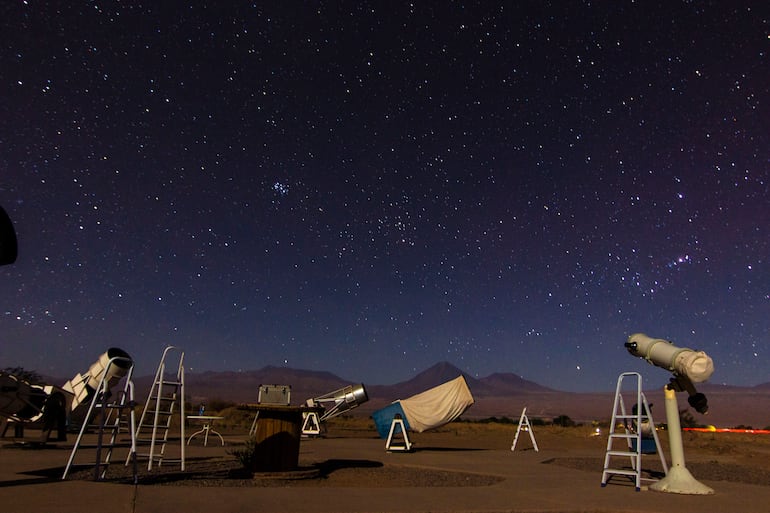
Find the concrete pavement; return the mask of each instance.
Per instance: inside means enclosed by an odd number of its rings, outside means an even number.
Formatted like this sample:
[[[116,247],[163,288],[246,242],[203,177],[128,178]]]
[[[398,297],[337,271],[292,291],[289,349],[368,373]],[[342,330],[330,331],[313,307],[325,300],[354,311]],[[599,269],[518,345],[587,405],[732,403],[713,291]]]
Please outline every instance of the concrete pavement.
[[[81,513],[85,510],[99,512],[152,513],[270,512],[277,513],[308,512],[318,513],[393,512],[613,512],[742,513],[766,512],[770,503],[770,487],[724,482],[702,482],[716,490],[714,495],[680,495],[643,490],[638,492],[626,482],[601,487],[601,469],[578,470],[547,463],[552,459],[571,455],[541,447],[541,451],[500,449],[458,450],[425,447],[409,453],[390,453],[385,451],[383,441],[376,438],[320,438],[302,441],[299,462],[335,459],[375,461],[394,468],[429,469],[499,476],[503,480],[488,486],[436,487],[390,487],[384,482],[375,487],[346,486],[292,487],[221,487],[133,485],[61,479],[61,470],[67,462],[71,446],[65,443],[46,449],[24,449],[5,441],[0,448],[0,509],[13,513]],[[187,457],[224,456],[228,448],[215,444],[208,447],[191,446]]]

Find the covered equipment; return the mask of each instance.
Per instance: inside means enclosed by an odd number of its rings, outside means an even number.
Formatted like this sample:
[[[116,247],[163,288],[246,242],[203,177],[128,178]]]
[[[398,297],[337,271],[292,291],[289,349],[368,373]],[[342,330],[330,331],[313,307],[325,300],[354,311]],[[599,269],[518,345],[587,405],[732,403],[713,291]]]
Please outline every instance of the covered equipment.
[[[403,400],[398,400],[372,414],[379,436],[384,439],[388,438],[393,420],[399,418],[403,420],[406,428],[416,432],[421,432],[439,427],[455,420],[467,410],[475,402],[464,377],[461,375],[455,379]]]

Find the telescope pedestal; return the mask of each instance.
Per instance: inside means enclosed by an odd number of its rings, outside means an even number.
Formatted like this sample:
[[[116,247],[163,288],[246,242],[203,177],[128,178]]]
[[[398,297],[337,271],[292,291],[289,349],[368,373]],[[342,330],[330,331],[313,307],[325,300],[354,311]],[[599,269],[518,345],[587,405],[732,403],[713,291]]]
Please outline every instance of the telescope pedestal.
[[[665,387],[665,406],[667,418],[670,450],[672,463],[665,477],[649,486],[650,490],[672,493],[699,495],[713,494],[714,490],[696,480],[685,466],[678,406],[675,391]]]
[[[648,489],[656,491],[673,493],[696,495],[709,495],[714,493],[714,490],[696,480],[685,466],[673,466],[669,468],[669,473],[662,479],[650,485]]]
[[[318,415],[316,411],[308,411],[303,413],[303,423],[301,432],[303,436],[316,436],[320,435],[321,431],[320,424],[320,420]]]
[[[407,429],[403,419],[398,413],[392,420],[391,425],[385,447],[387,451],[391,451],[407,452],[411,451],[411,442],[408,436]],[[399,433],[403,438],[401,442],[397,441],[393,436],[398,437]]]

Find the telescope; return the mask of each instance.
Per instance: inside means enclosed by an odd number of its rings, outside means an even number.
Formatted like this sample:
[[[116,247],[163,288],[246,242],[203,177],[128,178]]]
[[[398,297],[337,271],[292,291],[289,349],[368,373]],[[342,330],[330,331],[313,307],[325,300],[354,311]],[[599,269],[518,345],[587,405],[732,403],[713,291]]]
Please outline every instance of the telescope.
[[[368,401],[368,396],[362,383],[357,385],[349,385],[334,391],[315,398],[308,399],[305,404],[309,407],[321,407],[325,408],[324,413],[320,416],[319,421],[324,421],[335,417]],[[329,408],[325,406],[331,404]]]
[[[460,417],[468,408],[474,404],[474,400],[463,374],[456,378],[405,399],[395,401],[380,410],[375,411],[372,415],[377,431],[381,438],[386,439],[386,451],[398,450],[410,451],[411,447],[407,432],[409,430],[420,432],[440,427]],[[393,436],[399,434],[403,435],[403,444],[393,444]]]
[[[714,371],[713,360],[703,351],[697,351],[687,348],[679,348],[669,341],[661,339],[654,339],[642,333],[638,333],[630,336],[625,346],[632,355],[643,358],[652,364],[688,378],[695,383],[707,381]]]
[[[672,372],[674,376],[670,379],[669,388],[677,392],[688,391],[688,402],[698,413],[705,414],[708,410],[708,404],[705,395],[696,391],[694,384],[706,381],[713,375],[714,367],[712,359],[704,352],[675,346],[672,342],[662,339],[654,339],[642,333],[637,333],[630,336],[625,345],[626,349],[634,356],[643,358],[651,364]]]
[[[133,362],[128,353],[118,348],[110,348],[93,363],[85,374],[78,374],[61,387],[45,384],[32,383],[22,377],[0,371],[0,417],[15,422],[17,426],[42,420],[43,427],[41,441],[45,442],[54,428],[58,430],[58,440],[66,440],[66,424],[68,415],[80,405],[92,400],[101,384],[105,385],[104,389],[109,394],[109,386],[124,377],[133,366]]]
[[[132,359],[128,353],[118,348],[110,348],[104,353],[91,366],[85,374],[77,374],[74,378],[63,385],[63,389],[75,395],[71,407],[72,411],[81,404],[89,402],[93,397],[101,382],[105,384],[105,389],[109,391],[110,386],[126,375],[133,365]]]
[[[349,385],[329,393],[306,400],[305,405],[308,410],[302,411],[303,419],[303,423],[301,431],[304,436],[311,435],[319,435],[321,432],[321,422],[335,417],[360,405],[369,400],[368,396],[362,383],[357,385]],[[324,411],[320,416],[318,410]],[[327,409],[326,405],[330,405]]]
[[[652,490],[675,493],[690,494],[712,494],[713,490],[697,481],[685,466],[679,411],[675,392],[688,391],[688,402],[698,412],[704,414],[709,410],[705,395],[696,391],[694,384],[706,381],[711,377],[714,368],[712,359],[704,352],[676,346],[668,340],[655,339],[641,333],[637,333],[630,336],[625,344],[626,349],[634,356],[643,358],[653,365],[672,372],[673,376],[664,389],[664,396],[671,457],[671,465],[665,477],[650,486]]]

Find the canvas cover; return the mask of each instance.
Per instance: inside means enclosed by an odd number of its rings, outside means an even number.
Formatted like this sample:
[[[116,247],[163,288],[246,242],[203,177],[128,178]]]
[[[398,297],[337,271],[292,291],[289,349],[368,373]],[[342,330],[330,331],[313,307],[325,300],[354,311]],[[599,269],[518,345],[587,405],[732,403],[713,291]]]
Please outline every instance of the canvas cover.
[[[416,432],[420,432],[439,427],[456,419],[470,407],[474,402],[473,398],[464,377],[461,375],[455,379],[404,400],[399,401],[401,407],[405,414],[410,429]]]
[[[404,421],[405,427],[408,431],[409,427],[409,423],[399,401],[396,401],[381,409],[373,412],[372,417],[379,435],[383,439],[387,439],[389,434],[392,422],[396,415],[400,415]],[[397,427],[396,435],[401,432],[400,427]]]

